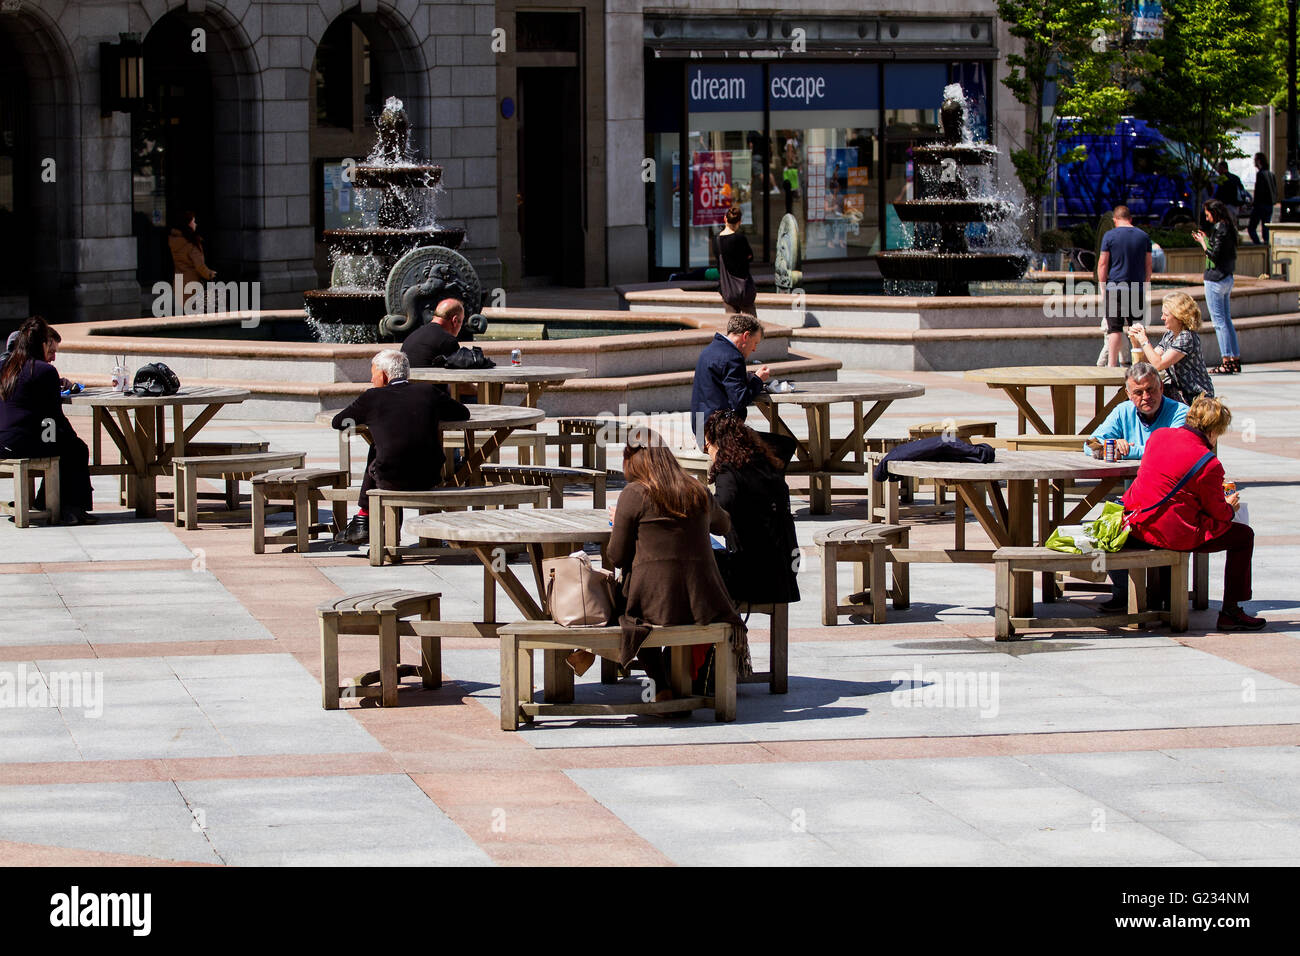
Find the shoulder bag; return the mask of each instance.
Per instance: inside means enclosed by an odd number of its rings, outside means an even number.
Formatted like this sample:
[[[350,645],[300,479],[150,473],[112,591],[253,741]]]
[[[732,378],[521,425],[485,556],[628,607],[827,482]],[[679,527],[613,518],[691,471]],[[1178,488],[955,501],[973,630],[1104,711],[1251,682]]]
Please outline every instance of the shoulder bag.
[[[546,559],[542,563],[546,603],[553,621],[562,626],[603,626],[612,623],[615,617],[614,576],[612,572],[592,567],[589,556],[580,550],[566,557]]]

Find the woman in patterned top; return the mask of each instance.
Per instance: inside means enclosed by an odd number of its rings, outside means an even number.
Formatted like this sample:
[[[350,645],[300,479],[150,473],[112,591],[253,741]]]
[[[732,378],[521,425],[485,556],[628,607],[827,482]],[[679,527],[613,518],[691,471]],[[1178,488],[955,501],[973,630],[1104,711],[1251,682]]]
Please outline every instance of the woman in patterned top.
[[[1186,293],[1176,292],[1164,296],[1162,308],[1162,319],[1167,332],[1154,348],[1149,341],[1145,327],[1140,324],[1131,325],[1127,331],[1134,346],[1143,349],[1144,359],[1161,372],[1164,385],[1164,394],[1188,405],[1200,394],[1215,395],[1214,386],[1204,364],[1199,337],[1200,311],[1195,301]]]

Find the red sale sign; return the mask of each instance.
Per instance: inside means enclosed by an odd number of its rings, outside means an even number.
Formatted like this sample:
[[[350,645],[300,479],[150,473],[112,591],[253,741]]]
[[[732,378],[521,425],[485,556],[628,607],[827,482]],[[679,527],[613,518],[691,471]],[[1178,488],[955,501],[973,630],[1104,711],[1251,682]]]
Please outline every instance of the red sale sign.
[[[731,150],[719,151],[703,151],[694,153],[691,169],[692,179],[692,226],[714,226],[723,224],[725,215],[732,202],[732,188],[730,184]]]

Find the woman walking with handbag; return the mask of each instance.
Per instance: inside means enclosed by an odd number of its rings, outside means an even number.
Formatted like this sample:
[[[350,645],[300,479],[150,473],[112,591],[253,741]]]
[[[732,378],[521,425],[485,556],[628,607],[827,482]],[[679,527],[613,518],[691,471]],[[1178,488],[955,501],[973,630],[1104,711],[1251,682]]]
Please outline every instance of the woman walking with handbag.
[[[719,277],[719,291],[729,313],[755,314],[756,287],[750,269],[753,253],[746,236],[738,231],[742,216],[740,207],[732,205],[726,213],[724,229],[715,238]]]
[[[652,627],[725,622],[733,624],[732,644],[737,656],[737,677],[751,673],[745,628],[726,591],[712,553],[710,533],[726,534],[731,522],[704,485],[688,476],[657,435],[643,443],[633,436],[624,448],[623,471],[628,483],[618,498],[607,556],[612,565],[622,569],[622,592],[627,604],[622,620],[626,662],[634,651],[656,687],[656,701],[672,699],[668,649],[639,646]],[[708,644],[691,648],[694,677],[698,677],[708,654]]]
[[[1230,299],[1236,263],[1237,226],[1226,206],[1221,201],[1210,199],[1204,205],[1204,216],[1213,229],[1209,235],[1199,230],[1192,235],[1207,253],[1208,266],[1203,275],[1207,307],[1214,326],[1221,356],[1221,364],[1208,370],[1212,374],[1236,374],[1241,370],[1237,336],[1230,315]]]

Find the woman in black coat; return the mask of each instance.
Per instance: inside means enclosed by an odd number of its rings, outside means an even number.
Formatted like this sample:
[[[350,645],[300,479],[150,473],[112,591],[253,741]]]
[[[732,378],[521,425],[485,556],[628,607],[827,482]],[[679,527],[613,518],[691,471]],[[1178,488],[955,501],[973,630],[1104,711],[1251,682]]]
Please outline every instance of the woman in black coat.
[[[57,371],[48,359],[52,357],[52,331],[42,318],[34,317],[25,321],[13,349],[0,369],[0,457],[13,458],[58,457],[62,521],[72,524],[94,523],[96,519],[88,513],[92,506],[88,448],[75,432],[62,411],[61,381]],[[37,508],[44,508],[44,483],[33,502]]]
[[[711,413],[704,426],[705,449],[711,459],[709,481],[715,485],[717,502],[729,515],[732,523],[731,552],[723,559],[725,583],[733,600],[744,610],[743,604],[792,603],[800,599],[796,574],[801,562],[782,463],[767,444],[733,412],[724,410]]]

